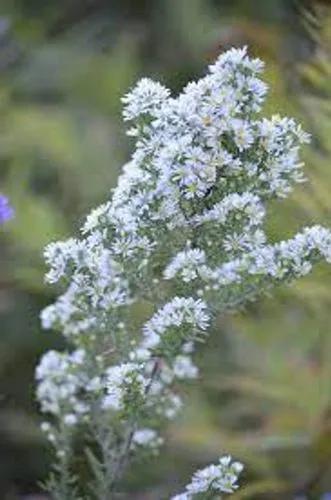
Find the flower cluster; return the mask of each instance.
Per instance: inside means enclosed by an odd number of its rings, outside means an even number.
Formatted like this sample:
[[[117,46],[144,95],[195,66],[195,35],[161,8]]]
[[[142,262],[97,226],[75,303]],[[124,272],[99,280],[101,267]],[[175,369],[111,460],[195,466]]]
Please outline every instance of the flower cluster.
[[[218,499],[220,493],[233,493],[238,488],[237,481],[239,476],[243,469],[243,465],[239,462],[232,462],[231,456],[224,456],[219,459],[219,463],[216,465],[212,464],[203,469],[196,471],[193,476],[191,483],[188,484],[184,493],[174,496],[171,500],[192,500],[195,495],[204,494],[208,494],[209,499],[211,494],[217,495]]]
[[[52,351],[47,352],[43,357],[36,371],[36,377],[39,382],[37,396],[42,405],[42,411],[55,415],[61,415],[61,418],[73,424],[78,421],[78,417],[86,414],[88,410],[88,406],[80,399],[79,395],[86,387],[89,381],[87,374],[82,368],[85,358],[85,354],[84,350],[80,349],[69,354]]]
[[[1,224],[12,218],[14,215],[14,211],[9,202],[6,196],[0,194],[0,224]]]
[[[124,363],[122,364],[108,368],[106,372],[106,395],[103,400],[103,407],[106,409],[121,410],[125,408],[126,399],[131,398],[131,404],[133,404],[136,399],[143,398],[145,394],[148,381],[140,372],[140,366],[134,363]]]
[[[45,329],[56,327],[61,330],[64,335],[69,337],[79,335],[106,321],[106,317],[110,309],[116,309],[130,301],[127,282],[122,276],[122,268],[113,258],[112,254],[108,249],[98,245],[96,241],[79,241],[72,239],[65,242],[53,243],[46,248],[45,255],[46,261],[52,266],[45,279],[52,284],[62,279],[70,277],[71,281],[66,291],[55,303],[44,309],[41,316],[42,324]]]
[[[183,403],[178,392],[178,382],[197,378],[199,372],[192,358],[199,341],[204,340],[216,314],[239,307],[273,285],[290,281],[308,273],[314,263],[321,259],[331,262],[331,232],[319,226],[305,229],[289,240],[270,244],[264,226],[268,201],[273,198],[283,198],[303,179],[299,148],[310,138],[293,119],[274,116],[269,119],[259,115],[268,88],[259,77],[264,65],[259,59],[250,59],[245,48],[231,50],[220,56],[204,78],[188,84],[180,95],[173,98],[165,87],[148,79],[142,79],[123,99],[125,120],[132,123],[128,133],[135,140],[135,149],[108,201],[89,214],[81,230],[81,238],[50,244],[44,252],[49,269],[45,279],[51,284],[59,282],[63,288],[63,294],[41,313],[43,328],[60,330],[75,350],[71,353],[46,353],[37,370],[38,387],[37,394],[42,410],[52,418],[52,429],[60,433],[64,422],[68,422],[72,433],[78,432],[80,423],[95,440],[100,452],[102,464],[96,474],[99,484],[104,480],[104,492],[118,480],[130,458],[141,454],[143,449],[155,451],[162,442],[159,431],[165,419],[174,418]],[[240,467],[223,457],[220,463],[197,473],[181,498],[191,498],[194,494],[208,491],[233,492]],[[97,460],[93,459],[90,467],[95,474]],[[144,320],[137,310],[150,312]],[[67,497],[74,498],[69,483]],[[71,477],[66,470],[61,477]]]
[[[134,432],[132,439],[132,448],[142,447],[147,448],[153,450],[157,450],[163,442],[163,440],[157,433],[154,429],[147,428],[143,428]]]
[[[187,298],[181,297],[176,297],[164,305],[144,326],[142,348],[151,350],[159,348],[159,350],[169,337],[169,333],[174,329],[178,329],[177,338],[185,336],[186,327],[188,326],[189,330],[189,336],[192,337],[194,330],[205,330],[209,324],[209,320],[206,303],[199,299],[194,300],[192,297]],[[170,342],[173,341],[171,337]]]

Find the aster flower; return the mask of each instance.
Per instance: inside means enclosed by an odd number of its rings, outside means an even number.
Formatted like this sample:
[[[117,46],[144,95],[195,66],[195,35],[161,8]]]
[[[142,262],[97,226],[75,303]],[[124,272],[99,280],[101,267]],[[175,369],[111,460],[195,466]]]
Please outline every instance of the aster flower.
[[[215,465],[213,464],[195,472],[190,483],[186,487],[186,491],[173,497],[172,500],[192,500],[197,495],[204,494],[209,494],[207,497],[210,498],[210,494],[229,493],[233,493],[238,487],[237,481],[239,476],[243,469],[243,465],[239,462],[232,462],[231,456],[224,456],[219,459],[219,463]]]
[[[5,222],[10,219],[14,216],[14,211],[10,204],[8,199],[7,197],[0,193],[0,224]]]

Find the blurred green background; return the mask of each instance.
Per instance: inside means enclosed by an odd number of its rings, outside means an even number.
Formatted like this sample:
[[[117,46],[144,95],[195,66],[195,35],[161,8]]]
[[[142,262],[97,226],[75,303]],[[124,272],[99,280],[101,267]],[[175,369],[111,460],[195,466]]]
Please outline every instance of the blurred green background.
[[[132,148],[121,119],[120,97],[140,76],[152,76],[178,91],[187,80],[200,76],[216,55],[230,46],[248,44],[252,53],[263,58],[267,64],[265,79],[272,86],[265,113],[293,114],[303,121],[314,140],[305,153],[309,183],[297,189],[290,200],[270,207],[269,234],[273,240],[290,235],[303,224],[322,223],[331,226],[331,64],[327,56],[331,40],[331,2],[290,0],[52,0],[0,0],[0,191],[9,196],[16,211],[15,219],[0,228],[0,499],[40,498],[39,482],[45,478],[50,460],[48,448],[39,431],[38,409],[34,399],[34,366],[43,351],[64,346],[58,335],[40,331],[38,311],[53,299],[54,291],[44,285],[42,251],[47,242],[74,234],[88,209],[105,200]],[[331,285],[331,269],[322,264],[309,276],[288,289],[277,290],[273,298],[265,298],[236,315],[220,319],[217,328],[198,356],[202,374],[201,383],[184,388],[186,407],[180,418],[167,429],[167,447],[157,460],[135,465],[127,476],[123,498],[160,500],[180,489],[195,468],[213,460],[226,451],[245,462],[244,486],[232,499],[318,499],[331,489]]]

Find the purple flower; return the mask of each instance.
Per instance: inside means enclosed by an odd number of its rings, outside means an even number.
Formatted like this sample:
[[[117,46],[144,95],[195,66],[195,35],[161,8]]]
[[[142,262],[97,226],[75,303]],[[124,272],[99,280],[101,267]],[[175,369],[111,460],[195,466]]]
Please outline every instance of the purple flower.
[[[0,194],[0,224],[1,224],[10,219],[14,216],[14,211],[10,204],[9,203],[8,199],[4,195]]]

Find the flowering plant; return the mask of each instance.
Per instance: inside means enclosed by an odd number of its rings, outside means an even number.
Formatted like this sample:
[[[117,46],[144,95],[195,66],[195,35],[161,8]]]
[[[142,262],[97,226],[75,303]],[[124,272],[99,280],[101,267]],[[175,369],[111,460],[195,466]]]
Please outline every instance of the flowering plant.
[[[70,351],[45,353],[36,371],[38,383],[37,395],[42,409],[50,418],[41,425],[56,450],[57,464],[47,486],[55,499],[72,499],[90,496],[99,500],[109,498],[132,459],[156,453],[164,440],[159,434],[166,419],[173,419],[183,404],[178,392],[179,381],[198,378],[198,370],[192,357],[199,342],[205,338],[217,314],[236,309],[276,285],[289,282],[308,273],[313,263],[323,258],[331,262],[331,232],[319,226],[306,228],[289,240],[271,244],[263,230],[268,200],[287,197],[295,184],[303,181],[299,149],[310,138],[293,119],[274,116],[270,119],[259,116],[268,87],[258,77],[264,66],[260,60],[250,58],[245,49],[231,49],[219,57],[203,79],[190,83],[176,99],[160,84],[144,78],[124,98],[124,119],[132,123],[128,133],[135,138],[135,150],[129,163],[125,166],[110,200],[91,212],[82,228],[82,238],[49,244],[44,254],[49,268],[46,278],[49,283],[63,282],[64,293],[41,313],[43,328],[61,330],[71,347]],[[210,498],[235,491],[242,465],[225,456],[219,462],[195,473],[190,484],[176,499]],[[76,435],[84,439],[92,486],[88,489],[72,473]],[[132,312],[142,305],[151,311],[139,325]]]

